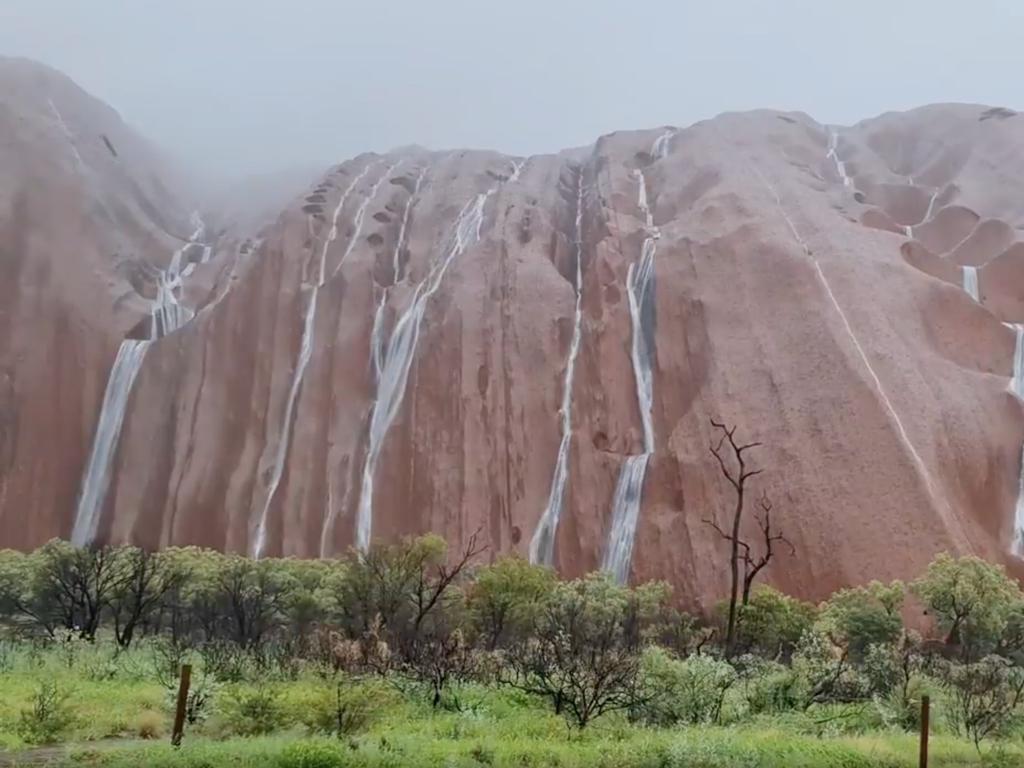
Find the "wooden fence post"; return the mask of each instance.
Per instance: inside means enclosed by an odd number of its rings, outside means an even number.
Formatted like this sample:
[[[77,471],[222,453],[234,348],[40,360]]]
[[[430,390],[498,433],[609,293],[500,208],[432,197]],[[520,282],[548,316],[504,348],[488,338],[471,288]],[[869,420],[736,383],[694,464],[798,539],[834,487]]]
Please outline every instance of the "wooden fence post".
[[[171,742],[173,746],[180,746],[182,737],[186,712],[187,699],[190,685],[190,681],[192,668],[188,663],[181,666],[181,672],[174,723],[173,728]]]
[[[919,761],[919,768],[927,768],[928,762],[929,714],[930,716],[930,701],[929,696],[923,695],[921,702],[920,744]]]

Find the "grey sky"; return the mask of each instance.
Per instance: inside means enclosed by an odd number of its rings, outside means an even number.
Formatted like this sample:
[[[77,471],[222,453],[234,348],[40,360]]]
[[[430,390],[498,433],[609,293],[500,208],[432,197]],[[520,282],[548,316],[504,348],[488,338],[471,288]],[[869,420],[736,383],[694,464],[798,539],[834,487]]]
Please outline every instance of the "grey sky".
[[[334,0],[0,0],[0,54],[34,57],[58,68],[118,109],[128,121],[169,150],[220,175],[329,164],[364,150],[418,143],[431,147],[487,147],[524,155],[583,144],[614,129],[688,124],[724,111],[760,107],[804,110],[823,122],[848,123],[886,111],[938,101],[969,101],[1024,108],[1024,3],[1019,0],[849,0],[475,0]]]

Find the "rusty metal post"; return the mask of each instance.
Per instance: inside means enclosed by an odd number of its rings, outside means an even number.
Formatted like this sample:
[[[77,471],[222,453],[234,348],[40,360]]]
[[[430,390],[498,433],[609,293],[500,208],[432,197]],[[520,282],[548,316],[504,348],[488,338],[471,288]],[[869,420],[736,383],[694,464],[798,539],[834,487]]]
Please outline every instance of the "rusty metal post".
[[[189,691],[192,667],[188,663],[181,666],[180,682],[177,699],[177,703],[171,741],[173,746],[180,746],[183,733],[186,711],[187,699]]]
[[[919,768],[927,768],[928,762],[929,714],[930,716],[930,701],[929,696],[923,695],[921,702],[920,741],[919,764]]]

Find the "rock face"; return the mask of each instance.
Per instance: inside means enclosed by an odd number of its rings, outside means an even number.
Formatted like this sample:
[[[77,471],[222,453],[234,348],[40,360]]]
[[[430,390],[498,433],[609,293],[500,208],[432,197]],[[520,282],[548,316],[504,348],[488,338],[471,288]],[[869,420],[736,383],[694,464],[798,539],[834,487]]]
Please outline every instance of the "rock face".
[[[111,114],[52,73],[11,103],[5,90],[44,76],[21,63],[3,62],[2,150],[15,162],[0,199],[4,275],[0,300],[0,545],[26,547],[71,534],[108,375],[120,341],[143,337],[156,298],[135,274],[182,275],[173,295],[194,317],[149,345],[129,391],[97,513],[94,538],[160,546],[189,543],[263,555],[330,556],[370,541],[435,530],[456,545],[477,531],[494,553],[517,552],[551,562],[568,575],[610,566],[632,579],[668,578],[692,604],[706,605],[724,593],[727,577],[724,545],[703,518],[726,514],[732,499],[709,450],[712,416],[738,425],[744,438],[765,442],[753,459],[766,470],[753,487],[767,492],[797,555],[780,555],[768,576],[780,588],[814,599],[850,582],[913,576],[940,550],[977,553],[1023,570],[1014,548],[1024,432],[1019,330],[1024,306],[1024,117],[979,106],[941,105],[830,129],[799,113],[732,113],[686,128],[614,133],[583,149],[523,159],[476,151],[434,152],[417,149],[359,156],[331,170],[259,233],[187,225],[188,209],[157,193],[154,162]],[[197,264],[187,275],[169,265],[191,235]],[[61,110],[72,140],[48,108],[48,93]],[[92,139],[99,131],[118,147],[118,158]],[[964,291],[976,269],[978,301]],[[127,207],[112,224],[103,208]],[[136,187],[149,203],[127,206]]]

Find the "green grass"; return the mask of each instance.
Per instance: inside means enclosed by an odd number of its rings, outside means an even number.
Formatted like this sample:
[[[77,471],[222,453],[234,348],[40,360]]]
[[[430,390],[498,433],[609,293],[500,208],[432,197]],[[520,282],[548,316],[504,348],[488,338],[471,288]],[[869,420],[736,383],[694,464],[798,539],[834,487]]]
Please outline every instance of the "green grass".
[[[468,768],[472,766],[592,768],[910,768],[917,765],[917,737],[884,727],[872,705],[752,718],[743,712],[739,692],[726,709],[731,726],[653,729],[633,725],[620,715],[601,718],[581,733],[570,729],[541,703],[511,690],[474,687],[459,691],[464,712],[433,711],[414,690],[401,694],[382,680],[346,686],[366,703],[366,716],[350,734],[339,739],[315,736],[312,725],[333,701],[334,683],[306,668],[295,681],[264,673],[249,675],[250,682],[219,684],[206,721],[188,729],[182,749],[169,748],[172,696],[157,681],[151,650],[143,646],[113,660],[109,644],[83,645],[67,653],[50,650],[38,654],[21,645],[0,654],[0,765],[31,747],[18,734],[18,722],[42,680],[55,679],[66,693],[73,721],[59,737],[68,752],[54,764],[134,767],[215,768],[234,766],[286,768]],[[1024,746],[1019,737],[998,746],[1007,753],[1004,763],[983,763],[973,746],[944,732],[933,737],[932,766],[1024,766]],[[259,692],[270,692],[266,725],[272,732],[260,737],[242,737],[253,730],[252,719],[241,702]],[[139,740],[146,735],[155,737],[151,743]]]
[[[421,768],[535,767],[586,768],[909,768],[917,765],[917,742],[911,737],[892,734],[821,739],[779,732],[723,728],[696,728],[657,732],[634,728],[627,735],[597,731],[588,734],[537,740],[527,736],[494,738],[473,737],[433,738],[414,733],[384,737],[370,734],[350,741],[273,738],[188,743],[178,751],[164,744],[109,752],[79,753],[69,759],[68,765],[93,765],[117,768],[142,765],[158,768],[213,768],[232,765],[273,768],[398,768],[406,766]],[[979,766],[983,764],[976,752],[966,744],[939,738],[932,748],[932,766]],[[1024,754],[1018,751],[1007,765],[1020,765]]]

